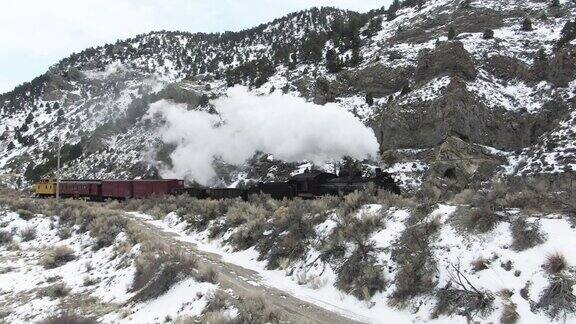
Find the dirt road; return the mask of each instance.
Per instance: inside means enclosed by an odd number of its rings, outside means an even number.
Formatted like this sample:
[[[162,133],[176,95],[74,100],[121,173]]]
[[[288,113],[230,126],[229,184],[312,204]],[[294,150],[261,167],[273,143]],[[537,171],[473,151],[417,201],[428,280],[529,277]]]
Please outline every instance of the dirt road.
[[[300,300],[285,292],[275,288],[264,285],[259,275],[254,271],[229,263],[223,261],[220,255],[198,250],[195,244],[179,240],[174,233],[165,232],[160,228],[153,225],[140,218],[127,214],[130,220],[137,226],[148,232],[149,234],[157,237],[167,244],[181,248],[183,252],[193,255],[197,258],[199,265],[212,266],[218,273],[218,283],[223,290],[232,290],[237,296],[244,296],[252,294],[260,294],[264,295],[268,303],[282,310],[287,322],[292,323],[364,323],[343,316],[308,302]]]

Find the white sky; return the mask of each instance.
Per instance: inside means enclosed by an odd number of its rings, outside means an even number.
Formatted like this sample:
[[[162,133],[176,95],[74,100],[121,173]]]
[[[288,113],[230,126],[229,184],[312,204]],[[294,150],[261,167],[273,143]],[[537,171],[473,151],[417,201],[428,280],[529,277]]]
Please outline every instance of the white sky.
[[[235,31],[255,26],[291,12],[316,6],[331,6],[359,11],[366,11],[384,6],[388,6],[393,0],[147,0],[0,0],[0,93],[8,91],[20,83],[30,80],[46,71],[48,67],[74,52],[78,52],[88,47],[100,45],[155,30],[177,30],[193,32],[220,32],[228,30]]]

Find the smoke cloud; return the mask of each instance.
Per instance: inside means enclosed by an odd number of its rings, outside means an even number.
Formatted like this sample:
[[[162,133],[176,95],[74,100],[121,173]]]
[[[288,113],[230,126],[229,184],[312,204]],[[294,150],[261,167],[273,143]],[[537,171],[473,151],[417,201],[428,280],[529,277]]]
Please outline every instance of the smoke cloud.
[[[173,169],[161,171],[163,176],[173,178],[185,178],[206,185],[211,183],[216,175],[213,165],[214,159],[220,159],[228,164],[241,165],[259,151],[271,154],[277,159],[289,162],[308,161],[319,163],[338,160],[346,155],[359,159],[376,156],[378,148],[377,140],[372,130],[366,126],[349,112],[335,104],[321,106],[306,102],[304,99],[275,93],[268,96],[255,96],[242,87],[236,87],[229,90],[226,96],[214,101],[218,115],[200,111],[187,111],[186,106],[163,100],[150,105],[149,115],[160,114],[165,120],[165,125],[161,130],[162,140],[166,143],[176,145],[176,149],[171,155]]]

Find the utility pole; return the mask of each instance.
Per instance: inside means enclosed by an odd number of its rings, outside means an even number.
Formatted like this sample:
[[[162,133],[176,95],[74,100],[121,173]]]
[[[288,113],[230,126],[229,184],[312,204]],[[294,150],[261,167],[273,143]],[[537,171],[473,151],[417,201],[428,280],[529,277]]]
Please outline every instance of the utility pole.
[[[60,168],[61,156],[61,152],[62,142],[61,137],[62,136],[58,135],[58,142],[57,161],[57,170],[56,189],[56,198],[58,201],[59,197],[59,189],[61,172]]]

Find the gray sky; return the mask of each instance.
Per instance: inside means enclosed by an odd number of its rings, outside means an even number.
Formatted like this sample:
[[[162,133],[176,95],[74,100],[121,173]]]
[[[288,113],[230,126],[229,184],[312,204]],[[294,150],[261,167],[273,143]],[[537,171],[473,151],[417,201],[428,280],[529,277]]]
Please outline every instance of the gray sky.
[[[255,26],[291,12],[316,6],[331,6],[359,11],[365,11],[389,5],[393,0],[221,0],[1,0],[0,5],[0,93],[6,92],[23,82],[28,81],[45,72],[49,66],[74,52],[78,52],[88,47],[100,45],[155,30],[177,30],[193,32],[219,32],[229,30],[235,31]]]

